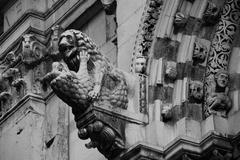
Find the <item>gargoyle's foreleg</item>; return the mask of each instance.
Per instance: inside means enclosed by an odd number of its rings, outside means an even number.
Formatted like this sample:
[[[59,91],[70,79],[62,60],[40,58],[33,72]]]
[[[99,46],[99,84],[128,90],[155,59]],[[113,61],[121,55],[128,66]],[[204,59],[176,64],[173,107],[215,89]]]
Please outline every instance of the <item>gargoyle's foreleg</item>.
[[[103,70],[105,69],[103,65],[100,64],[103,62],[97,61],[93,64],[95,65],[94,82],[94,86],[93,90],[89,92],[89,96],[94,99],[97,98],[98,98],[98,97],[100,93],[102,82],[102,81],[104,74],[105,71]]]
[[[83,76],[89,75],[88,74],[87,65],[88,59],[89,61],[90,56],[86,51],[82,51],[81,53],[80,51],[80,63],[78,73],[77,71],[77,76],[80,76],[78,77]]]

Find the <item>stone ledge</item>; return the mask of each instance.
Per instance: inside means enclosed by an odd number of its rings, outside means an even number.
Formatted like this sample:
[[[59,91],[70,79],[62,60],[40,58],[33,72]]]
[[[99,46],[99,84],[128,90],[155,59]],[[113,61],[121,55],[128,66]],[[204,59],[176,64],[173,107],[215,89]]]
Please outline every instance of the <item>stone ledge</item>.
[[[44,97],[34,94],[30,94],[30,93],[26,95],[17,103],[12,106],[14,107],[12,107],[1,117],[0,118],[0,125],[2,124],[18,110],[25,104],[29,101],[35,101],[40,103],[44,103],[45,105],[45,103],[48,99],[54,95],[52,91],[51,93],[44,98]]]
[[[233,148],[232,144],[231,146],[231,141],[227,138],[216,134],[212,132],[213,133],[210,133],[203,139],[200,142],[196,142],[196,140],[190,139],[186,137],[181,137],[177,138],[170,144],[163,148],[158,147],[156,146],[152,146],[148,144],[144,143],[141,142],[137,144],[118,157],[117,159],[124,160],[137,160],[141,159],[148,160],[177,160],[181,159],[184,155],[188,155],[194,159],[199,159],[199,157],[205,157],[205,158],[211,154],[213,150],[217,149],[226,152],[231,152]]]

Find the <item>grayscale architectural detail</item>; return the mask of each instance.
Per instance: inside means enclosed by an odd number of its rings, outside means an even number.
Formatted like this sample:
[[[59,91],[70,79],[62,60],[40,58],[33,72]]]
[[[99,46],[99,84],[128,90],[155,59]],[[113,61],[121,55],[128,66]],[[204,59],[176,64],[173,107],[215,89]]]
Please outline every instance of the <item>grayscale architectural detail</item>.
[[[204,108],[205,112],[205,116],[209,116],[209,114],[211,114],[212,107],[211,103],[208,103],[208,100],[211,96],[213,92],[216,92],[214,85],[220,85],[217,81],[218,84],[214,83],[216,78],[220,80],[218,76],[215,75],[223,70],[227,71],[230,57],[232,49],[232,44],[235,38],[235,34],[237,31],[239,27],[238,27],[240,23],[239,18],[238,19],[240,12],[239,1],[237,0],[232,0],[230,1],[226,1],[223,7],[223,9],[221,17],[218,24],[216,32],[212,41],[210,52],[208,58],[205,79],[205,93],[206,101]],[[230,107],[230,103],[227,97],[228,91],[226,91],[227,84],[229,78],[223,78],[226,79],[223,83],[227,83],[222,85],[223,91],[220,92],[224,92],[226,98],[225,98],[228,104],[223,110],[227,112],[229,111]],[[214,109],[217,110],[219,109]]]
[[[0,160],[133,160],[240,160],[240,127],[238,123],[240,119],[240,56],[239,34],[240,0],[53,0],[49,1],[25,0],[0,0]]]

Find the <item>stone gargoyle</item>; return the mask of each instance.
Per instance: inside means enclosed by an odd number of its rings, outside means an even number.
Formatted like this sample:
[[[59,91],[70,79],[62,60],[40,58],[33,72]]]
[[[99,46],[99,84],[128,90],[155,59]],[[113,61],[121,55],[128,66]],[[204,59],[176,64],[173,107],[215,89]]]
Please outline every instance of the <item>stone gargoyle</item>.
[[[54,62],[52,66],[52,71],[45,76],[43,80],[49,83],[56,95],[71,107],[75,117],[84,113],[92,105],[102,105],[109,104],[106,106],[111,106],[114,108],[120,108],[126,110],[128,106],[129,85],[128,84],[130,74],[124,72],[112,66],[108,60],[98,51],[97,47],[89,37],[80,31],[71,29],[62,33],[59,40],[59,51],[63,58],[63,61],[59,62]],[[90,138],[91,142],[85,145],[89,148],[95,147],[108,158],[110,159],[120,151],[124,149],[124,137],[121,130],[120,132],[115,126],[100,120],[96,120],[87,126],[83,127],[78,127],[79,131],[79,138],[84,139]],[[103,141],[108,142],[108,145],[104,145]]]

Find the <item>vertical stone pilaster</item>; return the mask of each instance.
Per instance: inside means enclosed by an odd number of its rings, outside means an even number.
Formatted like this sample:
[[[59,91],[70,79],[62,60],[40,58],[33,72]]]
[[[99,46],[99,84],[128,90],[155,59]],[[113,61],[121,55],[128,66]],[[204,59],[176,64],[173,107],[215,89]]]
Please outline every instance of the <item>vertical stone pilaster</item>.
[[[226,0],[223,9],[221,17],[218,23],[214,37],[211,46],[207,62],[207,66],[205,76],[205,86],[204,84],[205,92],[204,114],[206,117],[208,116],[212,113],[210,108],[210,104],[206,102],[213,92],[216,85],[215,80],[215,76],[217,72],[222,71],[227,71],[228,69],[228,65],[232,48],[232,44],[240,24],[240,0]]]

